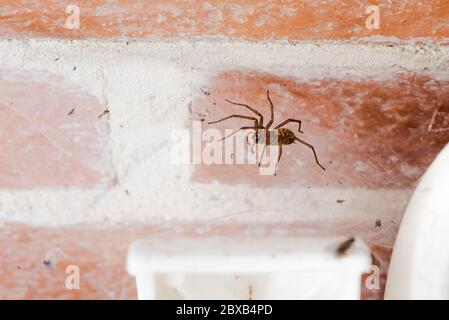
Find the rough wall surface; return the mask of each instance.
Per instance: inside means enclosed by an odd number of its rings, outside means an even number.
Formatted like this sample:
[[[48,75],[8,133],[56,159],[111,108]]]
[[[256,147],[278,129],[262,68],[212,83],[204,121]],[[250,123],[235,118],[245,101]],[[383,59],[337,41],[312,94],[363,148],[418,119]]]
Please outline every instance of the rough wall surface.
[[[194,37],[212,37],[257,40],[317,40],[321,39],[336,40],[350,40],[376,36],[384,39],[409,41],[424,40],[447,43],[449,36],[449,2],[445,0],[416,1],[412,0],[392,1],[384,0],[372,2],[363,0],[321,1],[272,0],[244,1],[235,0],[227,1],[216,0],[204,1],[199,0],[183,1],[170,0],[134,1],[79,0],[25,1],[1,0],[2,11],[0,18],[0,35],[16,37],[43,37],[80,39],[87,38],[116,39],[152,39]],[[366,20],[371,12],[368,7],[373,4],[378,6],[381,19],[381,27],[374,29],[366,29]],[[66,8],[71,5],[78,5],[80,15],[80,28],[75,30],[65,28],[65,24],[72,11]]]
[[[225,235],[360,235],[372,246],[375,263],[380,265],[384,284],[390,251],[405,205],[420,176],[449,138],[449,1],[378,1],[380,22],[378,28],[367,28],[369,1],[171,1],[0,1],[0,203],[0,298],[135,298],[135,287],[123,268],[128,243],[151,233],[166,237]],[[180,164],[173,160],[173,152],[184,146],[178,134],[187,132],[191,144],[195,122],[205,132],[223,134],[224,130],[239,128],[254,122],[235,118],[214,124],[207,123],[235,113],[253,117],[255,113],[229,103],[225,99],[253,106],[263,114],[266,124],[270,113],[265,90],[269,90],[275,106],[275,124],[288,117],[302,120],[302,134],[292,122],[286,126],[314,146],[326,172],[317,165],[309,148],[299,144],[285,146],[277,175],[260,175],[258,164]],[[67,265],[78,265],[81,272],[81,290],[66,290]],[[367,290],[362,284],[364,298],[382,298],[382,290]],[[203,151],[208,147],[206,133],[199,142]],[[79,10],[79,25],[72,26],[75,11]]]
[[[1,216],[9,221],[42,225],[62,225],[84,223],[150,223],[162,220],[216,219],[233,215],[237,221],[284,222],[324,219],[365,219],[370,225],[375,218],[398,219],[413,184],[447,140],[448,47],[432,47],[359,45],[331,43],[318,46],[313,44],[249,43],[203,41],[197,42],[105,43],[26,40],[0,41],[2,83],[20,83],[27,95],[7,89],[0,99],[5,115],[16,116],[1,124],[4,149],[14,143],[15,149],[1,155],[3,167],[0,183]],[[206,114],[202,129],[240,128],[243,119],[233,119],[212,126],[205,123],[240,110],[223,100],[230,99],[254,105],[268,117],[268,110],[264,92],[267,88],[272,91],[276,119],[295,117],[304,121],[302,138],[313,144],[327,170],[323,171],[317,166],[309,149],[300,145],[287,145],[276,176],[259,175],[257,165],[180,164],[173,161],[172,152],[179,144],[172,135],[178,130],[188,130],[199,114]],[[13,141],[24,139],[43,126],[62,141],[54,154],[45,149],[48,138],[37,144],[18,144]],[[49,159],[52,172],[33,165],[16,168],[27,152],[37,159]],[[33,82],[32,74],[48,74],[55,79],[64,79],[54,84],[46,80],[31,87],[22,79],[25,71],[29,82]],[[52,188],[38,188],[44,180],[50,182],[57,171],[70,173],[51,184]],[[42,99],[42,89],[62,95],[61,100],[48,94]],[[86,139],[79,149],[69,143],[78,139]],[[397,199],[379,206],[378,202],[386,197]],[[7,179],[13,173],[20,174],[20,179]],[[347,211],[352,204],[357,214]],[[75,92],[66,97],[63,90]],[[77,83],[79,88],[73,90],[71,83]],[[32,119],[33,111],[41,118]],[[85,167],[76,162],[80,157]],[[10,130],[17,125],[22,130]],[[67,160],[71,153],[75,160]],[[346,203],[335,203],[342,198]]]
[[[316,226],[292,225],[273,225],[253,226],[233,224],[211,223],[206,226],[187,224],[175,226],[169,224],[156,226],[136,226],[101,228],[33,228],[22,225],[9,225],[0,230],[0,237],[2,241],[2,250],[0,250],[0,299],[136,299],[135,280],[126,272],[125,263],[127,250],[132,241],[146,237],[150,234],[165,239],[172,239],[176,237],[196,237],[225,236],[248,236],[256,240],[269,234],[281,236],[303,236],[307,229],[316,231]],[[386,271],[385,267],[391,253],[391,249],[380,247],[372,247],[375,264],[382,266],[381,289],[367,289],[364,278],[361,282],[363,299],[377,299],[382,297]],[[74,266],[79,267],[80,289],[67,290],[66,283],[69,274],[68,268]],[[335,225],[321,225],[319,229],[328,234],[335,234]]]
[[[64,78],[47,72],[1,69],[0,74],[0,117],[2,121],[0,136],[1,143],[0,148],[0,167],[2,171],[0,182],[0,188],[29,188],[60,186],[89,187],[106,184],[111,180],[111,169],[108,148],[108,123],[104,121],[97,121],[97,114],[101,114],[105,109],[94,96],[79,90],[72,84],[64,84]],[[70,104],[75,105],[70,110]]]

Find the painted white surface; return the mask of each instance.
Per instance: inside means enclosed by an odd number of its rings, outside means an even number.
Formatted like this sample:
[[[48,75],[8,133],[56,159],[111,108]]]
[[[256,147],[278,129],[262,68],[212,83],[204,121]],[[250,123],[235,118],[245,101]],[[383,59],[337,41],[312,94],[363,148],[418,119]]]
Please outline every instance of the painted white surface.
[[[348,238],[281,238],[269,237],[267,238],[181,238],[170,240],[153,238],[139,241],[133,244],[129,251],[127,263],[128,272],[136,278],[139,299],[171,299],[176,298],[193,299],[360,299],[361,274],[367,271],[371,261],[370,251],[364,243],[357,239],[342,257],[337,255],[337,248]]]
[[[402,221],[395,245],[390,265],[386,287],[385,299],[449,299],[449,145],[447,145],[431,165],[420,182],[409,204]]]

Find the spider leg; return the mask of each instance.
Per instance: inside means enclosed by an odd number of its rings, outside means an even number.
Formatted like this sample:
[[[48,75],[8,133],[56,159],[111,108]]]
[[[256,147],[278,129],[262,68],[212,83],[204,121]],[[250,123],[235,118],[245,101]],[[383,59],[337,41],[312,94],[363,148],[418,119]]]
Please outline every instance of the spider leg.
[[[242,130],[252,129],[256,131],[257,131],[256,127],[252,126],[244,126],[246,127],[242,127],[237,130],[236,130],[230,134],[226,136],[221,139],[217,140],[220,141],[221,141],[233,135]],[[246,138],[247,140],[247,137]]]
[[[273,103],[269,95],[269,91],[267,89],[267,98],[270,104],[270,110],[271,112],[270,121],[267,123],[266,128],[268,130],[274,121],[274,108]]]
[[[215,121],[209,122],[208,123],[208,124],[212,124],[216,123],[232,118],[240,118],[244,119],[251,120],[255,121],[257,124],[257,119],[254,117],[247,116],[241,115],[231,115],[229,116]]]
[[[253,112],[257,115],[258,115],[260,119],[259,118],[259,122],[258,126],[260,127],[263,127],[263,115],[255,109],[249,106],[249,105],[233,102],[227,99],[225,99],[225,101],[231,104],[239,106],[242,106]]]
[[[263,145],[263,150],[262,151],[260,160],[258,165],[260,168],[261,163],[263,159],[264,154],[265,152],[266,144]]]
[[[301,130],[301,124],[302,124],[301,120],[292,119],[288,119],[284,121],[275,127],[275,129],[278,129],[282,127],[291,122],[294,122],[299,124],[298,129],[299,132],[302,133],[304,132],[302,131]]]
[[[310,144],[300,139],[295,136],[295,140],[304,145],[308,146],[313,152],[316,162],[318,165],[319,166],[324,170],[326,170],[319,162],[317,155],[313,146]]]
[[[275,169],[275,172],[274,174],[275,176],[278,169],[278,165],[280,161],[282,154],[282,144],[279,144],[279,152],[277,161]]]

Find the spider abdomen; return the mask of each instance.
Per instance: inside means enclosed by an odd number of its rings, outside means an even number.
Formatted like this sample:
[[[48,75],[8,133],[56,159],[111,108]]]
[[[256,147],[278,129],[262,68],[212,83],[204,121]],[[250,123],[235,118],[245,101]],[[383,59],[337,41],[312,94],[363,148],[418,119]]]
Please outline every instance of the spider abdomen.
[[[279,144],[286,145],[287,145],[291,144],[295,142],[295,137],[294,133],[290,130],[285,128],[281,128],[277,130]]]
[[[279,128],[281,129],[270,130],[266,130],[265,132],[266,138],[265,136],[266,145],[287,145],[291,144],[295,142],[295,137],[294,133],[290,130],[285,128]]]

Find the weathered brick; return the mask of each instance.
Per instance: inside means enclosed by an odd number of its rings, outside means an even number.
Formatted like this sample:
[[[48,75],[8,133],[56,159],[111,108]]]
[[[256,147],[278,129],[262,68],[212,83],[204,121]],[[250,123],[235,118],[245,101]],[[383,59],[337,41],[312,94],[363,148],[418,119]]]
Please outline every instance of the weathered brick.
[[[448,122],[449,114],[445,111],[448,105],[449,81],[433,79],[429,74],[402,73],[385,80],[377,80],[373,78],[345,78],[341,79],[325,78],[303,81],[267,73],[230,71],[211,77],[208,87],[202,88],[208,94],[199,94],[192,104],[193,118],[207,114],[202,126],[204,130],[210,128],[229,129],[252,125],[252,121],[241,119],[231,119],[214,125],[206,123],[234,114],[255,115],[244,108],[226,103],[225,99],[251,105],[264,114],[266,123],[269,119],[269,104],[265,95],[268,88],[275,107],[275,125],[288,118],[302,119],[303,134],[297,132],[297,123],[286,126],[304,140],[314,145],[320,162],[326,167],[326,172],[316,165],[311,149],[298,144],[284,146],[277,176],[260,176],[257,165],[204,165],[197,165],[193,177],[194,181],[210,182],[215,179],[223,183],[244,183],[262,186],[287,184],[379,188],[412,188],[436,155],[449,140]]]
[[[198,0],[182,1],[168,0],[84,1],[47,1],[39,0],[29,1],[3,0],[1,4],[0,27],[0,37],[49,37],[78,39],[83,38],[124,38],[128,39],[198,37],[210,36],[257,40],[275,40],[279,39],[298,40],[316,40],[321,39],[348,40],[372,36],[392,37],[404,40],[414,40],[414,38],[428,38],[435,42],[446,43],[449,36],[449,2],[445,0],[436,0],[416,2],[412,0],[396,1],[381,0],[373,3],[379,5],[380,21],[379,29],[369,29],[365,26],[368,15],[366,11],[372,1],[347,0],[335,1],[298,1],[294,0],[232,1],[213,0],[206,2]],[[77,4],[80,9],[80,28],[71,30],[64,27],[67,17],[66,6]]]
[[[125,266],[127,250],[131,242],[149,235],[170,239],[174,237],[197,237],[220,236],[252,235],[254,237],[263,237],[281,231],[287,236],[298,236],[310,228],[317,230],[316,225],[267,225],[251,226],[235,224],[208,224],[178,224],[165,227],[156,225],[101,228],[95,228],[82,226],[59,228],[38,228],[22,225],[6,225],[0,229],[0,242],[2,246],[0,253],[0,299],[136,299],[136,290],[134,280],[126,273]],[[65,269],[71,265],[79,267],[80,289],[68,290],[65,285],[68,274]],[[381,268],[383,280],[388,267],[389,251],[379,247],[373,247],[373,254],[377,257],[386,257]],[[381,290],[367,290],[362,280],[362,299],[382,299],[384,280]],[[345,232],[344,227],[336,231],[335,225],[320,225],[320,234],[335,234],[339,232]]]
[[[43,72],[29,72],[13,70],[0,70],[0,188],[27,188],[59,186],[94,187],[108,184],[112,177],[108,144],[109,125],[107,119],[97,119],[106,107],[99,102],[96,97],[59,76]]]

